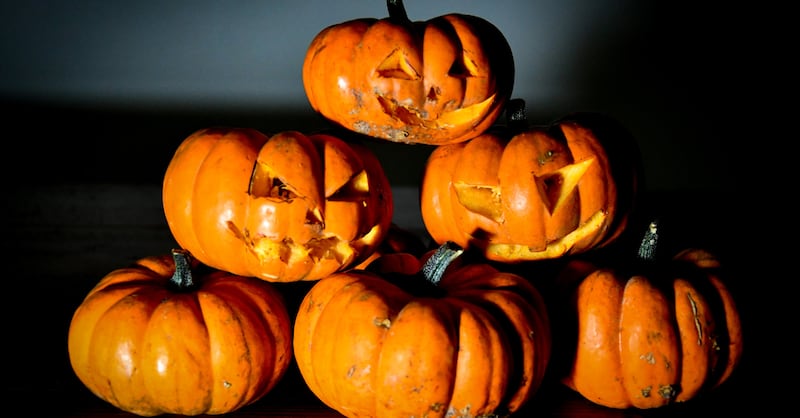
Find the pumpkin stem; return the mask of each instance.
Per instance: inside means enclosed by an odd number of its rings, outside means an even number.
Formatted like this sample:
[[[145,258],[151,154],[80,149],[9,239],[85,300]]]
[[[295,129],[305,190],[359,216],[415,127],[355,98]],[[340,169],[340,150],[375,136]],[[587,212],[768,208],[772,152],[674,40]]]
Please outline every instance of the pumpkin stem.
[[[658,238],[658,220],[653,220],[649,225],[640,244],[638,251],[638,255],[639,259],[647,262],[651,262],[655,261]]]
[[[190,260],[190,254],[187,250],[181,249],[172,249],[172,254],[175,266],[175,270],[169,282],[176,289],[185,291],[194,287],[194,283]]]
[[[527,129],[529,124],[527,119],[525,102],[524,99],[518,98],[513,98],[508,101],[505,109],[506,114],[507,124],[510,128],[521,131]]]
[[[402,22],[408,22],[409,20],[408,16],[403,4],[402,0],[387,0],[387,7],[389,14],[389,19]]]
[[[421,271],[426,280],[435,285],[439,283],[449,265],[464,252],[463,248],[453,242],[447,241],[436,249],[434,253],[428,258],[422,267]]]

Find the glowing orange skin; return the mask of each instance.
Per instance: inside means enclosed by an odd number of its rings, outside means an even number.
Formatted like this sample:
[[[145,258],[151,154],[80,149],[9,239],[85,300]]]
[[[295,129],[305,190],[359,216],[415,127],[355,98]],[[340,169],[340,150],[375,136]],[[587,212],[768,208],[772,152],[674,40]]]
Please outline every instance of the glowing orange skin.
[[[332,25],[319,32],[309,45],[302,69],[304,88],[311,106],[328,119],[358,133],[395,142],[439,145],[464,141],[481,133],[492,125],[499,116],[512,92],[514,77],[514,62],[510,47],[501,32],[488,21],[474,16],[450,13],[424,22],[410,22],[402,10],[401,17],[391,15],[394,11],[390,9],[390,17],[382,19],[362,18]]]
[[[304,299],[295,321],[294,344],[298,367],[311,391],[327,405],[348,417],[471,417],[516,411],[535,394],[542,382],[551,349],[549,322],[543,301],[537,290],[520,276],[498,272],[487,265],[469,265],[446,274],[439,286],[447,294],[440,297],[413,296],[375,274],[365,271],[338,273],[316,283]]]
[[[481,250],[488,259],[505,262],[514,262],[555,258],[603,246],[613,241],[624,231],[634,207],[640,173],[637,147],[626,137],[600,134],[580,120],[564,119],[548,127],[534,127],[515,133],[498,130],[488,132],[469,141],[439,147],[432,152],[426,165],[421,187],[421,213],[427,231],[437,243],[451,242]]]
[[[281,295],[267,282],[216,271],[194,276],[199,288],[184,292],[174,290],[166,285],[176,268],[171,256],[141,258],[135,265],[110,272],[92,289],[75,312],[69,328],[68,349],[72,367],[78,378],[98,397],[125,411],[143,416],[166,414],[191,415],[228,413],[258,400],[270,391],[283,376],[293,355],[291,344],[291,321]]]
[[[636,408],[645,409],[662,407],[675,402],[685,402],[720,385],[727,380],[740,361],[743,349],[741,323],[734,299],[718,275],[718,262],[706,251],[689,248],[675,258],[695,265],[696,271],[684,270],[676,276],[664,277],[668,282],[660,286],[657,279],[641,275],[623,276],[612,269],[597,269],[594,265],[581,261],[574,261],[568,266],[567,281],[577,281],[573,311],[577,316],[577,344],[570,371],[562,378],[565,384],[594,403],[617,409]]]
[[[165,173],[162,194],[164,210],[169,227],[177,242],[205,264],[243,276],[252,276],[274,282],[316,280],[359,263],[370,255],[387,234],[393,214],[393,201],[389,183],[378,160],[366,147],[323,134],[309,135],[288,131],[269,136],[252,129],[236,128],[198,130],[184,140],[175,153]]]

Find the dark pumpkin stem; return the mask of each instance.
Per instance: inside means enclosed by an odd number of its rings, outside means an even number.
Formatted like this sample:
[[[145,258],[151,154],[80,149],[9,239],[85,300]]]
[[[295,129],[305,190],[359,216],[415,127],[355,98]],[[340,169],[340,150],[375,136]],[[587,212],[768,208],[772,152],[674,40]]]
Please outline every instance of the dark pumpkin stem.
[[[396,21],[403,23],[409,22],[408,16],[403,4],[402,0],[387,0],[387,7],[390,19]]]
[[[645,262],[654,262],[656,259],[656,254],[658,239],[658,220],[653,220],[649,225],[640,244],[638,251],[638,255],[639,259]]]
[[[174,249],[171,251],[175,265],[175,271],[170,280],[170,285],[179,291],[187,291],[193,288],[195,284],[192,273],[190,258],[191,256],[188,251],[181,249]]]
[[[521,131],[527,129],[529,126],[529,122],[527,118],[525,102],[524,99],[516,98],[509,100],[506,105],[506,116],[507,124],[512,130]]]
[[[453,242],[447,241],[439,247],[436,250],[426,261],[422,267],[421,271],[426,280],[434,285],[438,285],[446,270],[454,260],[460,256],[465,250]]]

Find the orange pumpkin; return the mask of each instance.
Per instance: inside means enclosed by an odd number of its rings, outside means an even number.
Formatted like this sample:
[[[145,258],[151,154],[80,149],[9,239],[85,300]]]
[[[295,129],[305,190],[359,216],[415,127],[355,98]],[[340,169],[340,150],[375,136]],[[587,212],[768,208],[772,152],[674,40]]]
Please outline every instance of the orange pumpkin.
[[[503,262],[514,262],[556,258],[604,246],[615,240],[622,234],[636,205],[641,168],[638,148],[632,136],[618,123],[609,117],[595,113],[577,113],[566,116],[548,126],[528,126],[523,101],[516,98],[509,103],[509,126],[499,126],[469,141],[437,147],[430,155],[423,174],[420,195],[421,215],[429,235],[439,244],[448,241],[483,252],[487,259]]]
[[[429,282],[416,282],[417,277],[359,270],[337,273],[315,283],[303,300],[296,316],[294,336],[295,357],[302,376],[313,393],[327,405],[348,417],[410,417],[491,416],[513,412],[531,398],[541,385],[550,354],[551,340],[548,316],[541,296],[531,283],[517,275],[500,272],[487,264],[465,263],[450,266],[450,261],[461,252],[446,245],[429,257],[422,269],[418,260],[414,270],[426,272]],[[406,253],[395,253],[387,257],[396,257]]]
[[[717,387],[729,379],[741,359],[743,348],[741,320],[734,297],[723,282],[724,278],[719,260],[707,250],[696,248],[684,249],[668,261],[655,258],[655,246],[658,236],[655,222],[642,243],[640,253],[642,263],[625,261],[625,266],[598,266],[585,260],[572,260],[559,279],[566,313],[560,318],[573,318],[572,325],[560,324],[559,330],[572,336],[558,334],[559,353],[565,354],[564,360],[557,360],[564,371],[558,373],[564,384],[594,403],[613,408],[656,408],[690,400]]]
[[[258,400],[270,391],[283,376],[293,355],[291,344],[291,321],[282,297],[270,283],[257,279],[232,275],[226,272],[206,268],[190,258],[186,251],[174,250],[172,256],[156,256],[143,258],[130,267],[112,271],[95,286],[76,310],[69,327],[68,349],[71,366],[82,383],[100,398],[125,411],[143,416],[166,414],[194,415],[228,413]]]
[[[364,261],[385,238],[392,219],[393,203],[389,182],[378,160],[370,150],[361,144],[325,134],[306,135],[295,131],[287,131],[268,136],[256,130],[241,128],[211,128],[197,131],[183,141],[170,162],[164,177],[162,196],[167,223],[176,241],[207,265],[241,275],[277,282],[316,280]]]
[[[479,17],[452,13],[425,21],[409,21],[401,0],[387,0],[389,18],[361,18],[332,25],[319,32],[309,45],[302,69],[303,85],[311,106],[329,120],[358,133],[395,142],[437,145],[460,142],[480,134],[495,122],[512,92],[514,77],[514,62],[510,47],[502,33],[491,23]]]

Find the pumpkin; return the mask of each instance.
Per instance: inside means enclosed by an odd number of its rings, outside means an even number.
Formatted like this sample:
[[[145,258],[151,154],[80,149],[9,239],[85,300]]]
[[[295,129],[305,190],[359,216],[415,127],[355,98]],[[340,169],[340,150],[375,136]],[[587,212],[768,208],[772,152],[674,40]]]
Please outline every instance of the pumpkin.
[[[454,13],[444,15],[425,21],[410,21],[401,0],[386,0],[389,16],[385,18],[360,18],[335,24],[320,31],[312,40],[307,50],[302,69],[303,84],[308,100],[315,111],[345,128],[364,135],[395,142],[437,145],[459,142],[478,135],[495,122],[512,92],[514,79],[514,61],[509,44],[499,29],[487,20],[476,16]]]
[[[572,325],[558,328],[573,334],[575,338],[558,336],[561,353],[570,353],[559,364],[565,368],[559,375],[565,385],[596,404],[619,409],[633,408],[650,409],[687,401],[712,390],[728,380],[741,360],[743,343],[740,315],[733,296],[725,284],[721,262],[712,252],[701,248],[682,248],[671,260],[657,258],[658,222],[653,222],[642,242],[638,259],[604,267],[583,259],[570,260],[558,282],[568,314],[563,318],[573,318]]]
[[[548,259],[579,253],[611,243],[623,233],[637,205],[638,189],[642,171],[638,147],[630,133],[613,118],[599,113],[581,112],[570,114],[546,126],[530,126],[525,115],[524,100],[514,99],[509,102],[507,126],[499,126],[469,141],[437,147],[429,156],[424,169],[420,190],[420,209],[425,228],[437,244],[448,241],[483,252],[487,259],[507,263]]]
[[[419,258],[414,270],[411,258],[403,258],[408,264],[402,270],[424,272],[427,280],[416,276],[361,270],[337,273],[315,283],[301,303],[295,321],[294,341],[295,357],[301,374],[311,391],[324,403],[347,417],[472,417],[511,413],[519,409],[540,387],[550,355],[551,340],[549,321],[542,297],[533,285],[518,275],[501,272],[488,264],[473,262],[449,263],[463,251],[447,242],[434,252],[421,268]],[[394,253],[383,257],[396,257],[406,253]]]
[[[181,143],[171,160],[164,176],[162,196],[167,223],[177,243],[207,265],[239,275],[256,277],[273,282],[290,282],[304,280],[317,280],[334,272],[354,266],[368,257],[383,240],[388,231],[393,216],[393,201],[389,181],[375,155],[363,144],[322,133],[306,135],[296,131],[285,131],[269,136],[253,129],[241,128],[209,128],[194,132]]]
[[[72,368],[81,382],[97,396],[124,411],[143,416],[166,414],[194,415],[227,413],[252,403],[264,396],[279,382],[287,369],[293,354],[291,344],[291,321],[282,296],[270,283],[258,279],[238,276],[201,265],[184,250],[173,250],[172,255],[144,257],[130,267],[114,270],[100,280],[74,312],[68,331],[68,352]]]

